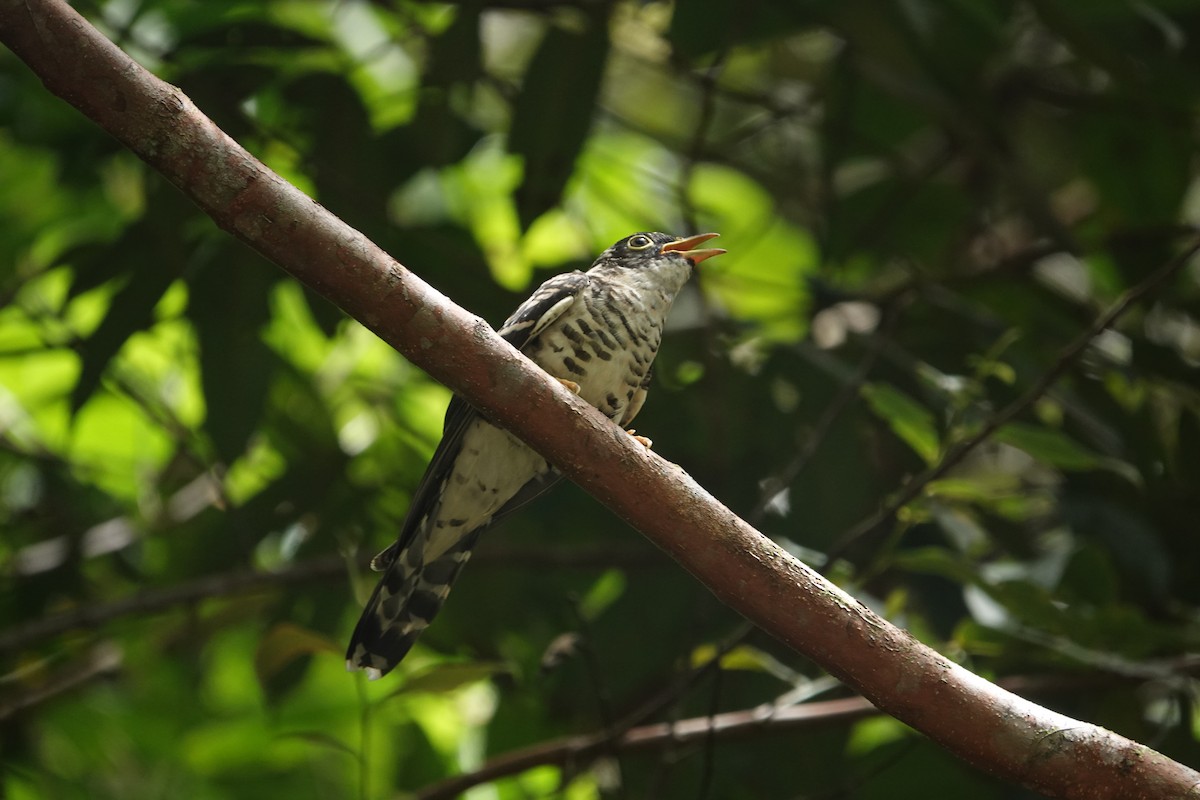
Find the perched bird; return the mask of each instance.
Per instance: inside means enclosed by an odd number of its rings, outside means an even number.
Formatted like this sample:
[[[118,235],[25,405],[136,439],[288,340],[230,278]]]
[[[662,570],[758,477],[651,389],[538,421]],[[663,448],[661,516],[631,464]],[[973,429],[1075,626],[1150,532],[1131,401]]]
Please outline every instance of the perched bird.
[[[416,491],[397,541],[373,558],[371,568],[384,573],[355,628],[347,653],[347,669],[365,669],[373,680],[395,668],[440,609],[480,534],[493,523],[548,489],[562,476],[548,462],[512,435],[488,422],[457,395],[448,406],[442,439]],[[549,278],[504,324],[497,333],[619,425],[627,426],[642,408],[668,311],[695,264],[726,251],[698,248],[715,233],[682,238],[658,232],[633,234],[604,251],[587,272],[576,271]]]

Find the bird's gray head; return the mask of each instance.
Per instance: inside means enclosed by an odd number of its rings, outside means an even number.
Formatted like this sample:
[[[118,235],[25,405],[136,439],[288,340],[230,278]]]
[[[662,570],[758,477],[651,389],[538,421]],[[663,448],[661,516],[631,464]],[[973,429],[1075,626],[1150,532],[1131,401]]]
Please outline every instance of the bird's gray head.
[[[592,270],[611,274],[626,282],[666,289],[672,296],[690,276],[692,267],[706,259],[727,252],[723,249],[698,247],[719,234],[707,233],[689,237],[679,237],[659,232],[640,232],[622,239],[603,252],[593,264]]]

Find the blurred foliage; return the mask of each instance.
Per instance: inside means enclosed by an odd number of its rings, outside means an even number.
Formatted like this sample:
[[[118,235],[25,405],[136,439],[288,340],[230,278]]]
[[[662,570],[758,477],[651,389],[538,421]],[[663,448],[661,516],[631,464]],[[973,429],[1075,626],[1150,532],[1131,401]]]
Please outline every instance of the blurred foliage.
[[[507,0],[435,4],[403,0],[86,0],[75,5],[133,57],[176,85],[250,150],[466,308],[498,323],[535,284],[636,230],[720,230],[727,250],[680,299],[639,429],[726,503],[946,655],[989,677],[1040,674],[1058,688],[1043,701],[1200,767],[1194,654],[1200,643],[1200,269],[1192,263],[1093,342],[1052,388],[888,522],[849,542],[843,535],[1034,384],[1099,314],[1178,251],[1199,216],[1200,4],[1175,0],[689,2]],[[344,673],[341,650],[371,581],[360,560],[392,539],[438,435],[447,392],[334,309],[218,230],[172,188],[59,100],[7,52],[0,52],[0,748],[4,797],[369,797],[395,795],[474,768],[488,757],[571,733],[595,732],[656,696],[671,699],[660,718],[680,719],[826,691],[813,666],[754,633],[721,661],[722,671],[673,696],[662,694],[738,629],[738,619],[672,563],[574,487],[563,487],[487,536],[444,612],[397,674],[374,685]],[[544,766],[478,791],[473,797],[864,798],[1027,796],[965,767],[888,719],[631,754],[566,771]]]

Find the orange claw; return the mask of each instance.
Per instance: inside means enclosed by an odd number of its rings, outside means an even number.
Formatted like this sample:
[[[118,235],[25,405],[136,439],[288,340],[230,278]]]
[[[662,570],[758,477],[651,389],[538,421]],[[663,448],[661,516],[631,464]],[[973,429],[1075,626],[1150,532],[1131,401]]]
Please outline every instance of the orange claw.
[[[652,440],[645,436],[637,435],[635,429],[628,429],[626,433],[648,450],[651,450],[653,444]]]

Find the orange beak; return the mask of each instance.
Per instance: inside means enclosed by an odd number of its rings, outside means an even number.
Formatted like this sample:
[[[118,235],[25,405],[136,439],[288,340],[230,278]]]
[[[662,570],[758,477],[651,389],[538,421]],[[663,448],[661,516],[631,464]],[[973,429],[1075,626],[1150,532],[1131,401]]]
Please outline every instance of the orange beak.
[[[690,261],[695,266],[704,260],[727,252],[726,250],[714,248],[708,249],[694,249],[699,245],[711,239],[718,237],[718,233],[703,233],[691,237],[679,239],[663,245],[659,253],[678,252]]]

